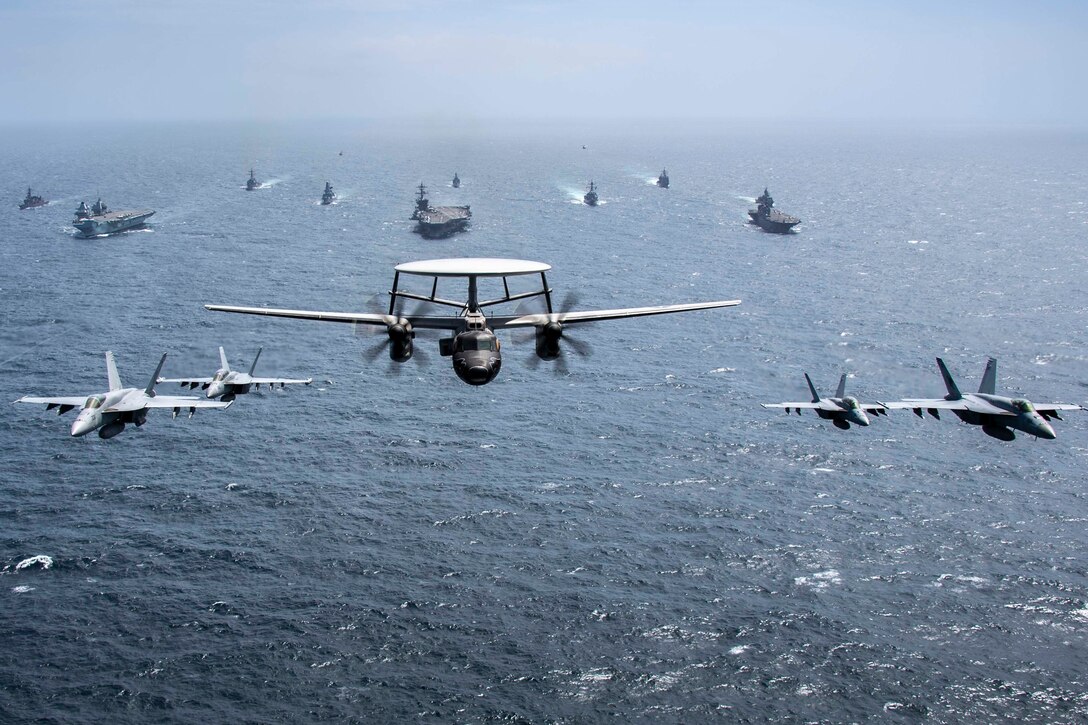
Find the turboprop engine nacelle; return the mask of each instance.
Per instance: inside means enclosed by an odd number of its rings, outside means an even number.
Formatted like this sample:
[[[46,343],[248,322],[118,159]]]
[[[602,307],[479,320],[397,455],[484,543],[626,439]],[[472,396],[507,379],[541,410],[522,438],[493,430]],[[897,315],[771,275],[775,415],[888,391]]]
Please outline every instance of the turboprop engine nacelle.
[[[560,354],[559,342],[563,335],[562,326],[559,322],[552,321],[536,329],[535,339],[537,356],[545,360],[552,360],[557,358]]]

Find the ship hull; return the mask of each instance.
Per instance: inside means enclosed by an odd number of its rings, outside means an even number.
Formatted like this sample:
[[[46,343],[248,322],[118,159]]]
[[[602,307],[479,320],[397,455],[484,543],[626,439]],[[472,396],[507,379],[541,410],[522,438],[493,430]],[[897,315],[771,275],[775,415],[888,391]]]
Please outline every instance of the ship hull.
[[[801,222],[779,222],[764,218],[756,219],[756,223],[765,231],[780,234],[786,234],[793,232],[793,227]]]
[[[783,234],[791,233],[796,225],[800,224],[801,220],[795,218],[775,211],[769,216],[761,214],[757,211],[749,210],[748,214],[750,218],[749,223],[758,225],[765,231],[772,233]]]
[[[117,234],[121,232],[143,227],[147,219],[156,212],[148,210],[147,211],[125,212],[111,212],[107,214],[77,221],[75,226],[80,236],[87,238],[98,236]]]
[[[36,201],[28,203],[24,202],[19,205],[19,210],[42,207],[48,204],[48,202],[43,200],[44,201]]]
[[[430,239],[438,239],[445,238],[462,231],[466,230],[469,222],[469,219],[458,219],[449,221],[438,223],[420,221],[417,225],[415,231],[425,238]]]

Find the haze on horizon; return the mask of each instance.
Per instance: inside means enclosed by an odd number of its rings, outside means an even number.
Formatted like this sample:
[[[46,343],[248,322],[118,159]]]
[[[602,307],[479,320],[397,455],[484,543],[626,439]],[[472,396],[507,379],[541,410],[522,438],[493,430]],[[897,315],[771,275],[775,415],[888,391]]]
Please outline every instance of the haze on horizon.
[[[0,123],[121,120],[291,120],[316,118],[425,119],[699,119],[1088,127],[1088,99],[1080,75],[1088,65],[1088,3],[1054,0],[1036,2],[865,2],[850,0],[766,2],[579,2],[460,0],[319,0],[305,4],[278,0],[140,2],[136,0],[8,0],[0,6],[5,41],[0,47]]]

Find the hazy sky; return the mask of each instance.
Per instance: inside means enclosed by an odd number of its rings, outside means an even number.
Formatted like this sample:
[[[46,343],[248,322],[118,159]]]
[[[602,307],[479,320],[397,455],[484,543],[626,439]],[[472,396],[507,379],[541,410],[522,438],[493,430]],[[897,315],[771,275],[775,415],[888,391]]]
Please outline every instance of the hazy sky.
[[[955,2],[763,1],[587,0],[579,2],[459,0],[213,0],[0,0],[0,121],[131,119],[456,118],[678,118],[870,121],[1088,126],[1088,1]]]

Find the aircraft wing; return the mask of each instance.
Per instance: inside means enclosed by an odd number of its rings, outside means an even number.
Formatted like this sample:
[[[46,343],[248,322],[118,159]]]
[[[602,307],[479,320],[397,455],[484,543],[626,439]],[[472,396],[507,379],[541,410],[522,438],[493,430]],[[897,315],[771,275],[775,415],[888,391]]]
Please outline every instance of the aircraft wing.
[[[255,384],[266,384],[270,385],[277,384],[311,384],[313,379],[312,378],[304,379],[287,379],[275,378],[253,377],[249,380]]]
[[[212,382],[212,378],[208,377],[200,378],[178,378],[174,379],[158,377],[156,381],[158,383],[177,383],[183,385],[198,385],[209,384]]]
[[[25,396],[13,402],[18,403],[45,404],[51,406],[63,406],[82,407],[86,401],[88,396],[74,397],[70,396],[48,397]]]
[[[496,316],[488,318],[494,328],[510,328],[543,326],[553,321],[565,324],[580,323],[693,311],[740,305],[740,300],[721,301],[605,310],[584,311],[548,314],[544,313],[519,316]]]
[[[842,412],[844,409],[828,401],[816,402],[809,401],[805,402],[790,402],[770,404],[761,404],[761,406],[766,408],[807,409],[819,409],[834,412]]]
[[[939,399],[906,399],[901,401],[885,402],[880,404],[889,409],[924,409],[969,411],[981,414],[1011,416],[1015,414],[981,400],[964,398],[955,400]]]
[[[220,408],[220,409],[229,407],[233,401],[224,403],[224,402],[210,400],[206,398],[201,398],[189,396],[169,396],[157,395],[144,401],[143,407],[150,408]]]
[[[1083,406],[1072,404],[1060,404],[1056,403],[1050,404],[1040,404],[1032,403],[1032,404],[1036,411],[1044,412],[1048,412],[1060,410],[1086,410]]]
[[[154,396],[127,396],[114,405],[106,408],[104,412],[128,412],[151,408],[226,408],[231,404],[210,400],[206,398],[190,396],[171,396],[158,395]]]
[[[299,319],[387,326],[395,323],[399,318],[393,315],[369,313],[337,312],[298,310],[256,307],[249,307],[218,305],[204,305],[206,310]],[[464,325],[463,317],[455,316],[419,316],[405,315],[400,317],[410,320],[414,327],[432,329],[458,329]]]

